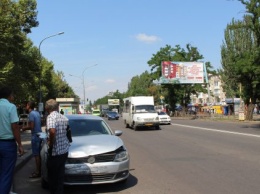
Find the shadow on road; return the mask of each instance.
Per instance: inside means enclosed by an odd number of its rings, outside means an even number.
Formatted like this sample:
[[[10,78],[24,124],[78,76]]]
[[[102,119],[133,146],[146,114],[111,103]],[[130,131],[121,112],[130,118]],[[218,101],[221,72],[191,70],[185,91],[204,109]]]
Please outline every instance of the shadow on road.
[[[123,183],[107,184],[97,185],[91,185],[73,186],[65,186],[64,190],[64,194],[70,194],[75,193],[75,190],[78,191],[77,193],[81,191],[85,191],[83,193],[93,194],[102,193],[106,193],[110,192],[114,193],[115,192],[119,192],[130,188],[134,186],[138,183],[138,179],[130,174],[128,178],[127,182]]]

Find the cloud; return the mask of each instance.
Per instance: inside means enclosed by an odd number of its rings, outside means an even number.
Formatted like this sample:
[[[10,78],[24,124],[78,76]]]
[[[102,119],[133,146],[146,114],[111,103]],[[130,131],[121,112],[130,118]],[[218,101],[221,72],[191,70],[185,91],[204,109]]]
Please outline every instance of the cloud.
[[[104,82],[109,83],[115,83],[115,80],[111,79],[108,79]]]
[[[159,37],[152,35],[147,35],[143,33],[139,33],[141,34],[138,34],[134,37],[139,41],[147,43],[151,43],[159,41],[160,39]]]

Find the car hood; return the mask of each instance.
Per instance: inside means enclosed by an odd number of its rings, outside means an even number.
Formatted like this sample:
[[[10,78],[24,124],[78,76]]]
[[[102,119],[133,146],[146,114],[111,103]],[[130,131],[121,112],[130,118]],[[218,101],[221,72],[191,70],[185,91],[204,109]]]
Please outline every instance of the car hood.
[[[90,135],[92,136],[87,136],[73,137],[73,141],[71,144],[69,151],[69,158],[87,157],[87,156],[100,154],[110,152],[115,150],[123,145],[123,141],[118,137],[113,135]]]

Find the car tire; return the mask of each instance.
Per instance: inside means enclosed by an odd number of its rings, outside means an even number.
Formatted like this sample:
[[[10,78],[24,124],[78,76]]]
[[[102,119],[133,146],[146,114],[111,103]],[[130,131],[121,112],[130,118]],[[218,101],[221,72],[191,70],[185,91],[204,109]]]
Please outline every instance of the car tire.
[[[129,128],[129,124],[127,123],[125,122],[127,121],[124,121],[125,125],[125,128]]]

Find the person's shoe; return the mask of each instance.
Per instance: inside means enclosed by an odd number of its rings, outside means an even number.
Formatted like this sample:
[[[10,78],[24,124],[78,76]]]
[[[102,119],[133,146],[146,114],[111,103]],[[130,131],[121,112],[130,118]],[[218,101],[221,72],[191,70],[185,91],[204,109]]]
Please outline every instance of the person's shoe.
[[[28,177],[31,178],[37,178],[41,177],[41,174],[36,172],[34,172]]]

